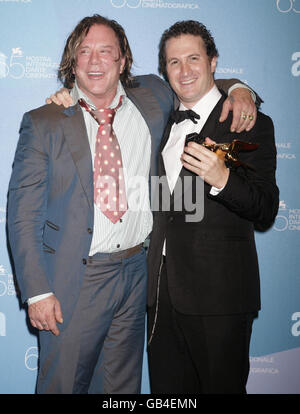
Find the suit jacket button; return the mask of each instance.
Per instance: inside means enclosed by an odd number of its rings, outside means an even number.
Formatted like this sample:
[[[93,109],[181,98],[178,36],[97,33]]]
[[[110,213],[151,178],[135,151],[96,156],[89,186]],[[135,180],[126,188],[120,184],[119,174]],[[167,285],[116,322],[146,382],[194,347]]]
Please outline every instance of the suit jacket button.
[[[174,217],[172,216],[169,217],[169,222],[172,222],[174,219]]]
[[[87,229],[87,230],[89,234],[92,234],[93,232],[94,231],[90,228]]]
[[[85,266],[87,264],[87,260],[84,258],[83,257],[82,262]]]

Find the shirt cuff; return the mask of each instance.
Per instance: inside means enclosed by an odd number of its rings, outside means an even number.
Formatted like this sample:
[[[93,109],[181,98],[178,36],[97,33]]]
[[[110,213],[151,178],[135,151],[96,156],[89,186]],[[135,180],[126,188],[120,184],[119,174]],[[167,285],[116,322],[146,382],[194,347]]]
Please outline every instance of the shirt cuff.
[[[39,295],[33,297],[28,299],[27,302],[28,305],[30,305],[37,302],[50,296],[54,294],[52,292],[48,292],[50,293],[47,293]]]
[[[240,88],[244,88],[249,90],[251,94],[251,96],[254,102],[256,102],[256,94],[252,91],[253,90],[246,85],[241,83],[236,83],[230,87],[228,91],[228,97],[234,89]]]
[[[209,194],[213,196],[215,196],[219,194],[225,187],[219,188],[215,188],[217,187],[212,186]]]

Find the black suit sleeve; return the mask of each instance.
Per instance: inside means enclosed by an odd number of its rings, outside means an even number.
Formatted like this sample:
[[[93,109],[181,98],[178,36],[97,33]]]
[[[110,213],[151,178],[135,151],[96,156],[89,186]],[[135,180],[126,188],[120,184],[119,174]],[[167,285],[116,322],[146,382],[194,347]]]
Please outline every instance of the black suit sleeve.
[[[231,169],[228,181],[224,189],[214,198],[236,214],[254,223],[258,230],[265,230],[272,225],[278,211],[279,199],[279,191],[277,186],[275,177],[276,165],[276,150],[274,138],[274,129],[272,120],[259,112],[255,127],[250,132],[245,140],[260,144],[257,150],[240,153],[240,159],[254,168],[254,171],[240,167],[236,169]]]

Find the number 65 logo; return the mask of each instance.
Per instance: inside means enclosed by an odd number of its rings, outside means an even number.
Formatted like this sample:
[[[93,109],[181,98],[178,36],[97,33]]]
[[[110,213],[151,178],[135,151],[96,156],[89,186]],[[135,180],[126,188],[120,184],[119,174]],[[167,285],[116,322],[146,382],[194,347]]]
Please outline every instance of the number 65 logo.
[[[7,62],[7,58],[4,54],[0,52],[0,78],[4,78],[8,76],[9,76],[15,79],[19,79],[23,77],[25,72],[25,69],[23,64],[18,62],[18,59],[22,58],[23,54],[20,48],[13,48],[12,51],[8,64]]]
[[[296,8],[296,4],[297,0],[276,0],[276,4],[278,11],[280,11],[282,13],[287,13],[291,11],[293,11],[296,13],[300,13],[300,5],[297,7],[299,7],[297,10]]]
[[[137,8],[141,5],[141,1],[143,0],[111,0],[111,3],[113,7],[117,8],[121,8],[127,5],[127,7],[132,8]]]
[[[37,370],[38,364],[38,348],[35,346],[33,346],[28,348],[25,354],[25,358],[24,359],[25,365],[28,370],[33,371]]]

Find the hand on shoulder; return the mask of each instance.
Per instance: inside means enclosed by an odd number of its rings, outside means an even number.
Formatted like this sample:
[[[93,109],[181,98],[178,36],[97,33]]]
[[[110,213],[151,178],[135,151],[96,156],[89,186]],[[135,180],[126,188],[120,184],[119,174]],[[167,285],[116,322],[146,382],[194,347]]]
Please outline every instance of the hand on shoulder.
[[[50,97],[46,98],[46,103],[49,104],[54,103],[57,105],[62,105],[66,108],[73,105],[74,104],[73,101],[72,97],[71,97],[68,89],[66,88],[61,88],[61,89],[56,92],[56,93],[51,95]]]

